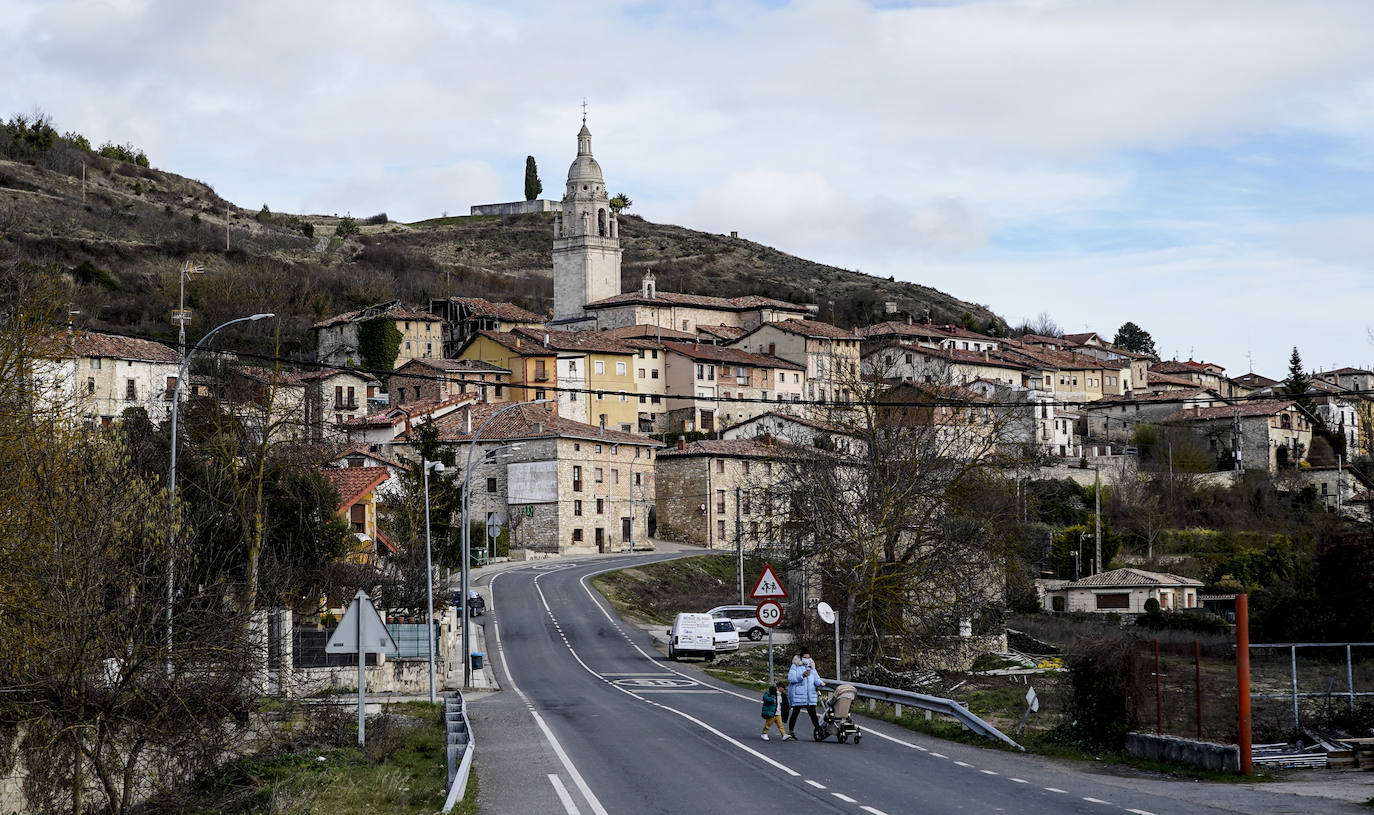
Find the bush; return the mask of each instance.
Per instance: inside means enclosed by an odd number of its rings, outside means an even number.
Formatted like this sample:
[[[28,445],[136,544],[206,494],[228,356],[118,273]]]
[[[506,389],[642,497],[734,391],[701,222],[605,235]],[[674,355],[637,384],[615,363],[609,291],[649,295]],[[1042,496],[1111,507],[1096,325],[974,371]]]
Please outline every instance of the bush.
[[[1140,616],[1135,623],[1136,627],[1153,630],[1166,630],[1213,634],[1224,634],[1230,631],[1230,626],[1221,618],[1211,614],[1160,610],[1156,601],[1153,611],[1149,607],[1149,600],[1147,602],[1146,614]]]
[[[344,217],[338,224],[336,228],[336,235],[340,237],[346,237],[358,234],[359,230],[359,226],[355,220],[349,217]]]
[[[1122,749],[1126,733],[1137,726],[1136,710],[1140,691],[1135,663],[1135,640],[1129,636],[1109,636],[1078,641],[1068,654],[1067,663],[1070,670],[1072,723],[1067,729],[1074,740],[1091,747],[1114,749]]]
[[[1159,601],[1155,598],[1152,597],[1147,599],[1144,605],[1144,609],[1147,614],[1159,614],[1161,607]]]
[[[120,161],[142,167],[149,167],[149,161],[144,152],[131,144],[117,145],[107,141],[99,150],[98,154],[103,157]]]
[[[388,222],[388,217],[386,213],[382,212],[369,217],[364,220],[364,225],[386,225]]]

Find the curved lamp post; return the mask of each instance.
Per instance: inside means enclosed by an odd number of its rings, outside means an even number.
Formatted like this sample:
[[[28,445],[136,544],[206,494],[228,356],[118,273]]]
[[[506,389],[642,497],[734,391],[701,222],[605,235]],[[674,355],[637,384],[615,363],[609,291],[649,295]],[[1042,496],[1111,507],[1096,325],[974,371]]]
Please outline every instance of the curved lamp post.
[[[427,461],[422,459],[425,513],[426,570],[427,590],[427,621],[429,700],[432,705],[436,702],[435,671],[435,641],[433,622],[433,584],[431,542],[431,530],[429,488],[429,474],[431,470],[437,473],[442,473],[446,467],[439,461]]]
[[[174,580],[174,569],[173,540],[175,532],[171,522],[175,508],[176,490],[178,409],[184,376],[191,360],[207,340],[222,329],[237,323],[261,320],[274,317],[275,313],[260,313],[249,316],[233,319],[217,326],[203,336],[183,359],[177,373],[172,399],[170,418],[170,459],[168,479],[169,532],[168,575],[166,621],[167,659],[167,670],[170,675],[172,669],[171,662],[173,634],[173,608],[175,599]]]
[[[470,490],[473,452],[482,433],[493,420],[507,411],[528,405],[541,404],[554,401],[546,398],[534,400],[530,402],[516,402],[499,409],[486,419],[471,438],[464,474],[461,550],[461,603],[462,649],[464,688],[470,687],[471,673],[471,659],[468,626],[468,604],[470,553],[470,509],[471,499]]]

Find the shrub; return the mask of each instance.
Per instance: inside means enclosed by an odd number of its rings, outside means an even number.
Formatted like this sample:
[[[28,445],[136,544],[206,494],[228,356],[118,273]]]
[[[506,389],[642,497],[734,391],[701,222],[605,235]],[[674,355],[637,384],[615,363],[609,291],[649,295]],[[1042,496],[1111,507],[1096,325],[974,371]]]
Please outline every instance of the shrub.
[[[1152,597],[1147,599],[1144,605],[1144,609],[1147,614],[1159,614],[1161,607],[1159,601],[1155,598]]]
[[[1156,601],[1153,611],[1147,601],[1145,614],[1136,619],[1135,625],[1139,628],[1154,630],[1165,630],[1212,634],[1224,634],[1230,631],[1229,625],[1219,617],[1211,614],[1182,612],[1169,610],[1161,610]]]
[[[358,234],[359,227],[356,221],[350,217],[344,217],[338,224],[336,228],[336,234],[340,237],[346,237]]]
[[[384,212],[382,212],[369,217],[364,220],[364,225],[386,225],[388,222],[388,215]]]
[[[149,167],[149,161],[144,152],[131,144],[117,145],[107,141],[99,150],[98,154],[103,157],[129,163],[142,167]]]
[[[1070,670],[1072,723],[1068,728],[1073,739],[1091,747],[1119,749],[1123,746],[1126,733],[1137,726],[1136,708],[1140,691],[1135,663],[1135,641],[1132,637],[1108,635],[1104,637],[1078,640],[1068,654],[1067,663]]]
[[[314,227],[313,223],[307,222],[302,222],[300,225],[300,229],[304,236],[307,238],[313,239],[314,235]]]

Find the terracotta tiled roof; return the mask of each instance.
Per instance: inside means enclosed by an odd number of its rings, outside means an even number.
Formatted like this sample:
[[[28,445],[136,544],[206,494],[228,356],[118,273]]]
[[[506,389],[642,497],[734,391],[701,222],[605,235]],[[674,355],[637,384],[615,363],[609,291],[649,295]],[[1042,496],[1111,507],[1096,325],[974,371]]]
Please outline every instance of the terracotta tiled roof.
[[[1093,403],[1089,408],[1109,410],[1120,405],[1141,402],[1155,403],[1177,401],[1217,399],[1221,397],[1213,390],[1197,387],[1195,384],[1192,388],[1165,390],[1150,392],[1134,391],[1128,396],[1114,398]]]
[[[1023,361],[1015,360],[1005,355],[1000,351],[976,351],[926,347],[903,342],[898,342],[886,347],[953,362],[1019,370],[1025,370],[1029,366]],[[873,353],[879,353],[884,349],[880,348]]]
[[[1225,370],[1222,366],[1206,362],[1169,360],[1155,363],[1149,367],[1151,373],[1157,372],[1165,374],[1175,374],[1194,373],[1220,376],[1215,369]]]
[[[1161,423],[1228,419],[1236,415],[1243,417],[1270,416],[1293,407],[1293,400],[1262,400],[1250,402],[1241,402],[1231,405],[1207,408],[1190,408],[1173,413],[1161,420]]]
[[[509,333],[522,337],[528,342],[538,343],[556,351],[571,351],[622,354],[630,354],[633,350],[617,339],[604,336],[601,332],[591,331],[543,331],[531,328],[523,327],[514,329]]]
[[[421,418],[446,407],[459,405],[465,402],[476,401],[476,395],[465,393],[449,397],[439,395],[413,400],[362,417],[346,420],[339,427],[358,429],[365,427],[382,427],[393,426],[399,422],[408,419],[412,420]]]
[[[709,343],[663,342],[662,346],[666,349],[696,360],[704,360],[726,364],[768,368],[782,368],[798,370],[805,370],[805,366],[773,356],[751,353],[735,348],[716,345]]]
[[[448,297],[449,301],[460,303],[467,307],[472,317],[481,317],[494,318],[509,322],[532,323],[543,323],[546,318],[510,303],[489,301],[483,298],[473,297],[455,297]]]
[[[59,333],[54,354],[65,358],[69,355],[179,364],[181,360],[176,350],[157,342],[143,339],[84,331],[69,330]]]
[[[1321,373],[1325,374],[1342,375],[1367,374],[1374,373],[1366,369],[1363,369],[1351,367],[1343,367]]]
[[[744,311],[762,308],[770,308],[805,313],[805,306],[755,295],[732,298],[659,291],[651,298],[645,297],[638,291],[633,291],[585,304],[583,309],[595,309],[628,304],[663,305],[673,305],[733,311]]]
[[[571,438],[610,443],[657,447],[663,444],[649,437],[606,429],[558,416],[539,405],[527,403],[501,413],[482,432],[481,441],[491,441],[548,438]],[[461,442],[470,440],[470,436],[465,430],[464,410],[457,410],[435,421],[442,442]],[[507,408],[508,404],[478,404],[473,407],[471,427],[475,430],[479,428],[498,411]]]
[[[1050,368],[1058,370],[1098,370],[1119,371],[1129,366],[1129,363],[1112,363],[1090,356],[1070,351],[1056,350],[1048,348],[1031,346],[1018,348],[1006,348],[999,350],[1010,359],[1022,358],[1032,367]]]
[[[1091,339],[1096,338],[1101,342],[1101,337],[1094,332],[1082,332],[1080,333],[1067,333],[1062,337],[1066,342],[1073,345],[1084,345]]]
[[[1016,342],[1034,345],[1043,345],[1064,346],[1073,344],[1062,338],[1035,334],[1026,334],[1016,338]]]
[[[1083,578],[1067,584],[1065,588],[1090,588],[1094,587],[1191,586],[1195,587],[1205,585],[1200,581],[1167,573],[1152,572],[1133,568],[1120,568]]]
[[[801,415],[796,415],[774,411],[769,411],[739,422],[729,427],[723,428],[722,433],[746,425],[756,423],[765,419],[774,419],[791,422],[823,431],[842,434],[850,432],[840,425]]]
[[[660,339],[694,340],[696,335],[692,333],[648,324],[637,324],[604,330],[599,333],[603,336],[614,340],[639,339]]]
[[[1229,381],[1248,388],[1256,388],[1272,386],[1280,383],[1276,380],[1271,379],[1262,375],[1251,372],[1230,379]]]
[[[702,334],[726,341],[732,341],[748,333],[746,329],[739,327],[722,325],[700,326],[697,327],[697,333]]]
[[[336,511],[342,512],[390,478],[390,470],[386,467],[366,467],[334,467],[324,468],[320,471],[333,485],[339,493],[340,503]]]
[[[852,331],[819,321],[796,319],[764,323],[785,332],[813,338],[856,340],[861,338]]]
[[[658,458],[682,458],[708,456],[715,457],[754,458],[776,458],[780,456],[780,444],[776,442],[769,444],[753,439],[720,440],[709,439],[691,442],[682,447],[669,446],[658,453]]]
[[[341,467],[344,460],[351,456],[360,455],[383,463],[388,466],[399,468],[405,466],[399,460],[372,450],[365,444],[356,444],[346,448],[335,455],[330,460],[330,464]]]
[[[1152,370],[1148,372],[1148,380],[1147,385],[1152,388],[1158,385],[1171,385],[1187,389],[1197,388],[1198,384],[1196,381],[1182,377],[1159,373]]]

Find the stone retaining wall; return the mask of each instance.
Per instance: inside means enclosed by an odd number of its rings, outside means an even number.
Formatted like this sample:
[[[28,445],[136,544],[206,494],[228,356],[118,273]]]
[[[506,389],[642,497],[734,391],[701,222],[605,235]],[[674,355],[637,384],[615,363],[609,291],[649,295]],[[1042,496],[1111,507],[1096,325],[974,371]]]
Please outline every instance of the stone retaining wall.
[[[1126,739],[1126,753],[1134,757],[1182,765],[1202,769],[1221,772],[1239,772],[1239,748],[1235,745],[1225,745],[1198,741],[1176,737],[1135,733],[1128,733]]]

